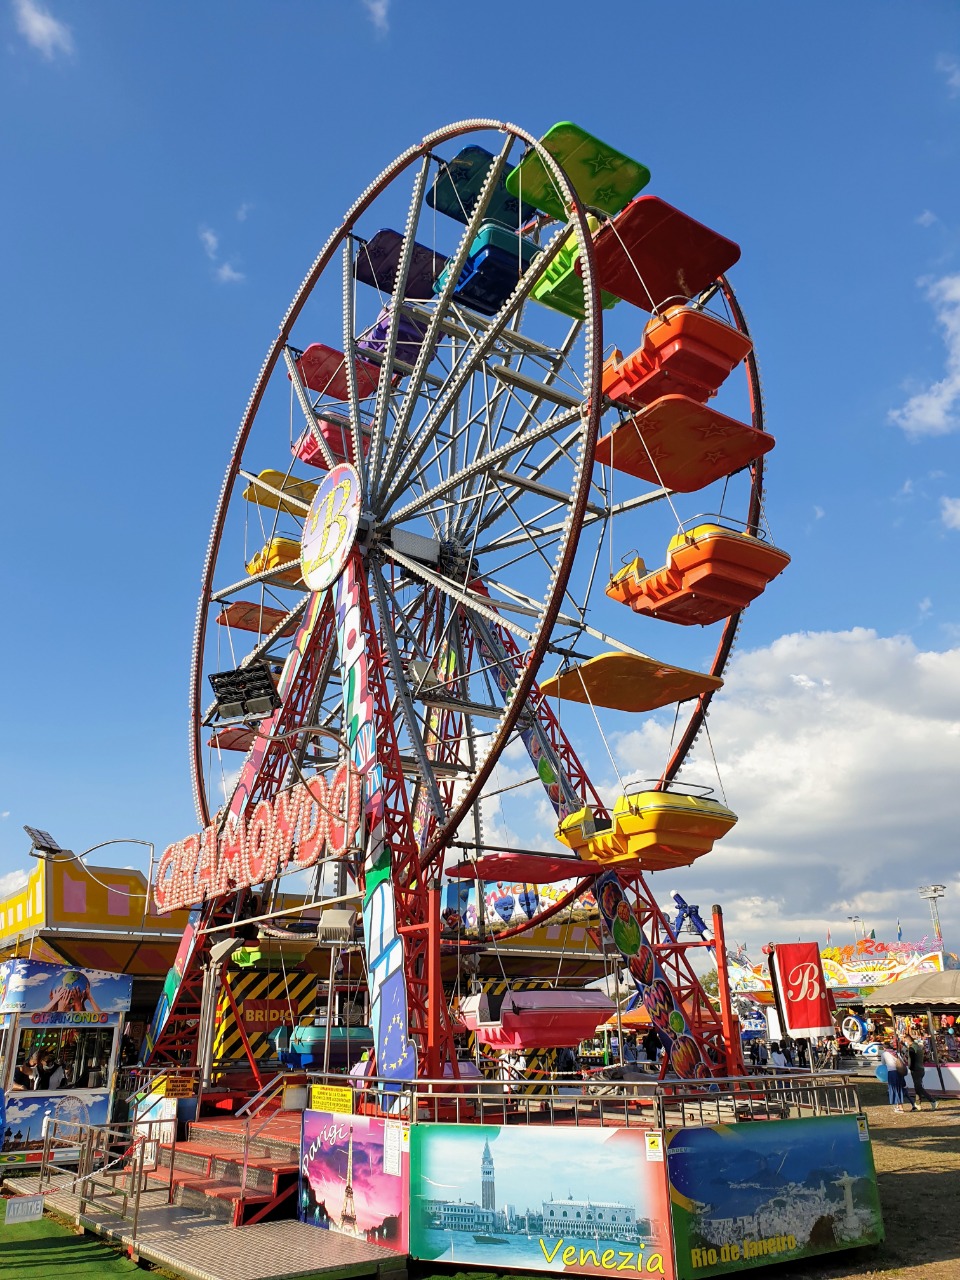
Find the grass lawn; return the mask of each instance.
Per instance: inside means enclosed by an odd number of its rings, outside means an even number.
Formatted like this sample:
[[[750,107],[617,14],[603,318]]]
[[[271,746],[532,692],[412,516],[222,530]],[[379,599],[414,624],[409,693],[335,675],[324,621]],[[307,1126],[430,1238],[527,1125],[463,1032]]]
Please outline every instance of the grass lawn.
[[[93,1236],[74,1234],[72,1228],[63,1225],[48,1214],[38,1221],[7,1226],[0,1221],[0,1280],[93,1280],[97,1277],[144,1275],[138,1265]],[[0,1213],[4,1202],[0,1199]]]

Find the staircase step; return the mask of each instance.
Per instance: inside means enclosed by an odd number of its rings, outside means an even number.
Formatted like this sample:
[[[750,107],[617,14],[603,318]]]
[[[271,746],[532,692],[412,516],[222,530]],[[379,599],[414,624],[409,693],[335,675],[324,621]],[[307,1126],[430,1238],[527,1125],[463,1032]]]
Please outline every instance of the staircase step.
[[[189,1143],[180,1143],[174,1148],[162,1143],[158,1152],[157,1162],[160,1166],[169,1169],[172,1150],[175,1169],[205,1173],[209,1174],[212,1161],[215,1157],[215,1153],[199,1144]]]
[[[247,1161],[246,1185],[267,1190],[278,1189],[282,1183],[298,1177],[299,1167],[297,1163],[253,1157]],[[243,1158],[215,1158],[211,1166],[210,1176],[228,1183],[241,1183],[243,1179]]]

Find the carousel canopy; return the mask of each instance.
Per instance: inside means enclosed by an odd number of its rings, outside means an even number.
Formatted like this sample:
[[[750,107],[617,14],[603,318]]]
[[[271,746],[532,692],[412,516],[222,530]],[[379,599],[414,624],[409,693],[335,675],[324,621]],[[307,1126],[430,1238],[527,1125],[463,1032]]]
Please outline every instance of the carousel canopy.
[[[945,1011],[960,1009],[960,969],[951,969],[940,972],[934,972],[896,981],[885,988],[873,991],[865,1002],[871,1007],[882,1007],[894,1010],[918,1008]]]

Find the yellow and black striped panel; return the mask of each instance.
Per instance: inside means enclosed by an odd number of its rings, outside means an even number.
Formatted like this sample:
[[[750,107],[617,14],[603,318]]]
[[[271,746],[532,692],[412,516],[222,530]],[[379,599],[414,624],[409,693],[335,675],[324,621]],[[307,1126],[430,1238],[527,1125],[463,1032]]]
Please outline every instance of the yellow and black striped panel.
[[[268,1035],[282,1023],[289,1024],[291,1005],[295,1019],[314,1013],[318,981],[317,974],[295,970],[286,973],[251,969],[229,971],[228,977],[233,995],[242,1018],[245,1012],[258,1015],[245,1020],[245,1029],[254,1057],[258,1059],[274,1055]],[[217,1062],[244,1057],[245,1051],[235,1017],[225,992],[221,991],[217,1011],[217,1028],[214,1041],[213,1058]]]
[[[551,1077],[555,1074],[558,1050],[552,1049],[528,1049],[523,1052],[527,1062],[527,1075],[530,1083],[515,1086],[511,1091],[514,1096],[541,1096],[550,1092],[549,1086],[537,1082],[544,1077]],[[509,987],[513,990],[553,990],[555,985],[554,981],[541,979],[522,979],[512,980],[508,983],[502,979],[482,981],[482,989],[485,993],[500,995]],[[494,1050],[486,1051],[481,1047],[480,1067],[486,1077],[493,1079],[499,1078],[499,1055]],[[476,1055],[476,1035],[470,1030],[465,1038],[471,1057]]]

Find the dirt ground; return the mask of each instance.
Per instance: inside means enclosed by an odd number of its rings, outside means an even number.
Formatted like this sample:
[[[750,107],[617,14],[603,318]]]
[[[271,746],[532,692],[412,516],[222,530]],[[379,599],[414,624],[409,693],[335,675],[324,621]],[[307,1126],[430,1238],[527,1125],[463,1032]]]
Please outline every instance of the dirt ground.
[[[762,1280],[854,1280],[861,1277],[897,1277],[906,1280],[960,1280],[960,1099],[944,1099],[933,1113],[925,1103],[921,1111],[896,1114],[887,1103],[886,1087],[869,1080],[859,1083],[860,1096],[870,1124],[886,1237],[884,1244],[836,1255],[821,1262],[805,1262],[756,1269],[745,1273]]]

